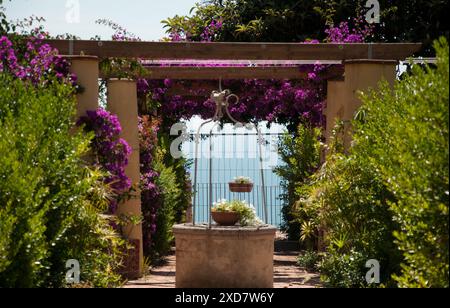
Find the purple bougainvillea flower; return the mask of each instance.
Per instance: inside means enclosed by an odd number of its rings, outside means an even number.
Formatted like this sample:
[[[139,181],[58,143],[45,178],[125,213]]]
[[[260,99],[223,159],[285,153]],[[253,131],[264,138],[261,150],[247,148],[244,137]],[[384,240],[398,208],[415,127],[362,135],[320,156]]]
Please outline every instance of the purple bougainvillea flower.
[[[123,139],[119,137],[122,130],[117,116],[110,113],[102,108],[98,108],[100,109],[87,111],[85,116],[81,117],[77,123],[78,126],[84,126],[85,131],[94,132],[95,137],[92,141],[92,148],[97,158],[97,163],[99,167],[109,172],[110,176],[105,179],[105,182],[111,185],[117,195],[119,196],[129,191],[131,187],[131,180],[125,173],[125,169],[128,164],[128,159],[132,151],[131,146]],[[110,213],[114,214],[117,209],[116,200],[113,200],[110,206]]]

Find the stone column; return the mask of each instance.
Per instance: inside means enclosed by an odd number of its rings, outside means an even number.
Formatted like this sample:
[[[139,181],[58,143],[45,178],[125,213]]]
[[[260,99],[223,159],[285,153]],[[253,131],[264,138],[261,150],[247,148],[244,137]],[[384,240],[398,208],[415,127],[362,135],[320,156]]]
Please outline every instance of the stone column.
[[[118,215],[142,215],[140,193],[138,187],[140,179],[139,137],[138,124],[138,112],[137,91],[136,82],[132,80],[122,79],[109,79],[107,87],[107,101],[109,111],[117,115],[122,127],[122,132],[121,137],[126,140],[132,149],[132,153],[129,159],[129,163],[126,169],[126,174],[132,180],[133,187],[137,189],[130,200],[124,201],[118,208]],[[139,253],[139,273],[131,276],[138,276],[142,275],[143,261],[142,224],[135,226],[131,225],[123,227],[123,232],[126,237],[138,247]]]
[[[327,107],[325,111],[326,119],[326,132],[325,130],[326,143],[329,144],[331,136],[337,120],[344,120],[344,145],[347,150],[350,146],[351,142],[351,129],[350,124],[362,103],[358,96],[360,91],[366,92],[369,88],[376,89],[379,82],[384,79],[393,85],[396,78],[396,69],[397,61],[381,60],[349,60],[344,63],[345,67],[345,79],[328,80],[327,99]],[[319,250],[323,251],[325,247],[323,239],[326,237],[327,230],[323,225],[319,231],[320,235],[318,241]]]
[[[327,89],[328,96],[327,99],[327,106],[325,111],[326,121],[326,129],[325,133],[326,143],[329,144],[332,133],[338,119],[343,119],[344,115],[344,86],[345,84],[343,79],[341,80],[328,80]]]
[[[358,96],[360,91],[366,92],[369,88],[376,89],[380,81],[384,79],[393,85],[396,78],[396,67],[399,61],[391,60],[349,60],[345,62],[345,79],[343,89],[343,101],[338,106],[338,110],[343,107],[343,120],[348,123],[350,121],[354,118],[356,112],[362,103]],[[349,148],[351,141],[350,131],[346,128],[346,134],[344,142],[346,148]]]
[[[80,117],[85,115],[87,110],[94,110],[98,109],[99,105],[98,103],[99,99],[99,59],[95,56],[68,56],[67,59],[71,61],[70,72],[76,74],[77,78],[77,83],[82,87],[82,92],[77,95],[77,119]]]
[[[328,88],[327,107],[325,113],[327,119],[325,135],[327,143],[329,142],[332,132],[337,120],[342,120],[347,124],[354,119],[355,114],[362,103],[358,96],[360,91],[366,92],[369,88],[376,89],[379,82],[384,79],[392,85],[396,78],[396,66],[398,62],[394,60],[349,60],[344,62],[345,68],[345,79],[340,79],[328,80]],[[350,135],[348,135],[345,142],[347,147],[350,145]]]

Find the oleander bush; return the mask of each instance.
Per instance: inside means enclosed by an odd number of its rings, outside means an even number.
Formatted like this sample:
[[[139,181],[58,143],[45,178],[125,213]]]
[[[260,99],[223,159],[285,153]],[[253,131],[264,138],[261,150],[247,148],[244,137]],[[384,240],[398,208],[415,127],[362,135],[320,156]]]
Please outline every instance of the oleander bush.
[[[50,82],[34,83],[17,79],[6,73],[0,73],[0,273],[0,287],[66,287],[66,261],[70,259],[79,260],[81,268],[81,282],[91,286],[102,287],[115,286],[120,283],[120,277],[113,272],[120,264],[119,247],[121,243],[105,218],[100,215],[107,207],[108,201],[106,197],[110,192],[110,188],[102,183],[103,174],[97,170],[91,170],[84,165],[83,158],[89,148],[90,137],[74,130],[75,102],[74,89],[71,85],[54,79]]]

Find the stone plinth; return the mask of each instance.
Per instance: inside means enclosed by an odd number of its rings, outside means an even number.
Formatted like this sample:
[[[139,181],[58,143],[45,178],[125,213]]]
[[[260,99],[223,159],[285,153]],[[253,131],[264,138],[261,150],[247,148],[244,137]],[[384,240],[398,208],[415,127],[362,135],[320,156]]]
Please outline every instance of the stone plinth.
[[[254,227],[227,227],[213,226],[211,230],[205,225],[182,224],[174,226],[173,230],[176,241],[176,288],[273,288],[273,267],[274,241],[276,230],[274,226]]]

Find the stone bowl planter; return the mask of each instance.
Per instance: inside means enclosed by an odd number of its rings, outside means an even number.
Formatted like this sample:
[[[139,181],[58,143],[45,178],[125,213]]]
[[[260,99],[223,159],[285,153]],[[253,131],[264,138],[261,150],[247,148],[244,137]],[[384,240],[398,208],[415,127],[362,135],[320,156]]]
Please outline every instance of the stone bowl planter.
[[[244,183],[246,184],[240,183],[236,183],[230,182],[229,184],[229,188],[231,192],[246,193],[252,192],[254,184],[252,183]]]
[[[223,226],[234,226],[239,220],[239,214],[235,212],[218,212],[212,211],[211,214],[213,219],[218,225]]]

